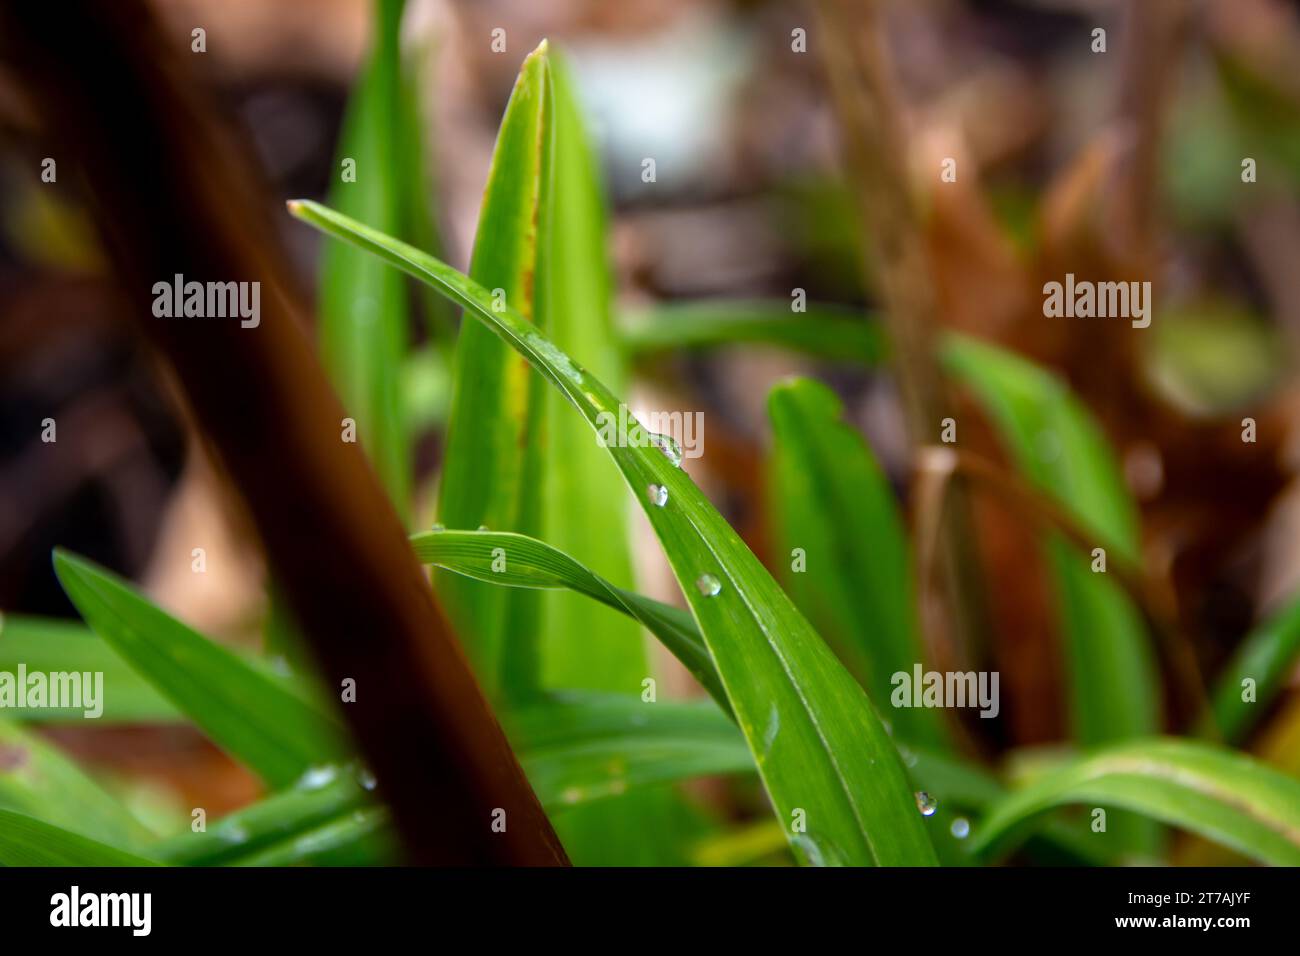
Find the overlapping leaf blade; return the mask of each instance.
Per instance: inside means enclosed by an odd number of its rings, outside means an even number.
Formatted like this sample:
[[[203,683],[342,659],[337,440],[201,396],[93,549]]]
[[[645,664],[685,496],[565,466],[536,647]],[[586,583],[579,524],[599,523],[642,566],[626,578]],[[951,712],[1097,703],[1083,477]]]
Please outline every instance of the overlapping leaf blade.
[[[1030,828],[1035,818],[1054,807],[1076,803],[1122,807],[1191,831],[1261,861],[1277,865],[1300,866],[1300,781],[1226,749],[1172,738],[1155,738],[1104,747],[1049,773],[1000,802],[981,823],[973,837],[975,851],[989,856],[1006,849]],[[1107,833],[1094,833],[1098,842],[1107,838]],[[1091,819],[1078,824],[1090,828]]]
[[[147,681],[139,675],[105,642],[83,625],[66,620],[13,615],[0,620],[0,672],[18,673],[19,665],[25,666],[27,672],[77,672],[103,675],[102,713],[95,721],[106,723],[140,723],[173,722],[182,718],[176,708]],[[51,707],[31,708],[6,707],[8,717],[46,723],[85,720],[85,708],[60,709]]]
[[[402,278],[345,244],[328,243],[322,253],[319,335],[323,362],[365,449],[399,513],[405,514],[409,506],[411,469],[402,401],[400,371],[409,336],[409,302]],[[400,150],[411,138],[398,127],[412,115],[405,105],[399,36],[404,0],[376,0],[375,47],[348,108],[330,195],[333,204],[395,233],[403,232],[403,185],[398,179]]]
[[[498,586],[543,589],[567,589],[627,615],[650,630],[724,708],[730,709],[707,649],[690,613],[615,586],[551,545],[526,536],[509,533],[480,531],[470,532],[442,531],[412,535],[412,546],[421,561]],[[592,635],[585,631],[571,631],[564,636],[579,650]],[[625,637],[630,641],[640,641],[635,631]]]
[[[806,821],[806,832],[791,832],[791,843],[805,860],[824,863],[927,864],[935,857],[895,750],[864,693],[749,550],[688,477],[660,448],[639,439],[608,449],[648,515],[687,597],[777,812],[784,821]],[[304,201],[291,204],[292,213],[323,230],[348,239],[438,288],[515,348],[599,430],[618,418],[619,401],[604,387],[513,310],[495,311],[491,292],[437,260],[320,205]],[[667,506],[650,505],[643,493],[653,483],[667,490]],[[719,588],[699,586],[715,577]]]
[[[133,854],[21,813],[0,809],[0,865],[14,867],[28,866],[43,867],[128,867],[157,865],[154,861]]]
[[[1235,742],[1242,740],[1284,685],[1286,677],[1300,656],[1300,600],[1295,600],[1253,631],[1244,639],[1220,675],[1211,700],[1215,729],[1226,741]],[[1248,694],[1246,681],[1253,683]]]
[[[121,847],[140,847],[151,840],[152,834],[119,802],[104,790],[51,744],[7,721],[0,721],[0,807],[37,816],[49,824],[67,829],[86,837]]]
[[[768,399],[773,432],[771,511],[778,540],[778,563],[788,592],[882,709],[891,696],[892,674],[910,674],[923,657],[911,570],[911,552],[890,483],[861,436],[841,420],[842,404],[829,388],[811,379],[794,379],[775,386]],[[925,708],[897,708],[887,713],[901,739],[941,749],[948,740],[937,711]]]
[[[313,765],[331,762],[346,749],[342,728],[305,699],[143,599],[117,577],[85,560],[62,552],[55,552],[55,570],[67,594],[88,624],[142,675],[224,749],[277,788],[291,784]]]
[[[542,389],[523,361],[478,322],[463,321],[454,357],[452,397],[438,507],[439,521],[452,529],[490,528],[534,534],[540,521]],[[471,274],[492,293],[492,307],[509,306],[530,321],[536,318],[534,294],[538,273],[538,227],[549,221],[553,143],[553,98],[550,66],[544,45],[525,59],[501,125],[486,188],[471,265]],[[537,686],[539,601],[535,594],[497,590],[453,575],[436,575],[435,584],[469,650],[479,677],[491,693],[509,697],[530,693]]]
[[[1118,557],[1135,565],[1140,559],[1136,509],[1125,488],[1121,472],[1101,432],[1087,412],[1056,377],[1014,354],[966,337],[949,336],[942,351],[946,367],[975,393],[998,427],[1025,477],[1059,502],[1084,528],[1090,530],[1111,561]],[[1149,735],[1158,731],[1161,696],[1151,644],[1138,609],[1114,579],[1092,570],[1089,559],[1055,534],[1045,542],[1061,609],[1075,737],[1084,747]],[[1157,832],[1144,822],[1116,816],[1114,830],[1128,833],[1136,850],[1154,850]]]

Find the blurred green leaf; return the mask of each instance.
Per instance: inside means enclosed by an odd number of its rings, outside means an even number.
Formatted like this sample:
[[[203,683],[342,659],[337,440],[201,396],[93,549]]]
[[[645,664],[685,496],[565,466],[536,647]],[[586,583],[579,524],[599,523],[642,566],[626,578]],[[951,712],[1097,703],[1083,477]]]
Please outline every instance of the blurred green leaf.
[[[153,866],[155,862],[17,812],[0,809],[0,865],[11,867],[116,867]]]
[[[989,857],[1007,850],[1032,827],[1036,817],[1054,807],[1069,804],[1121,807],[1198,834],[1267,864],[1300,866],[1300,782],[1246,757],[1221,748],[1170,738],[1154,738],[1109,746],[1089,754],[1043,776],[1024,789],[1011,793],[995,806],[973,835],[973,850]],[[1080,827],[1091,828],[1091,818],[1079,822]],[[1099,841],[1107,839],[1107,833],[1091,834]]]
[[[781,578],[792,597],[887,716],[902,740],[939,748],[947,746],[947,734],[937,711],[929,708],[883,708],[891,698],[893,673],[912,674],[914,665],[925,661],[916,612],[911,550],[891,485],[860,434],[842,421],[842,403],[826,385],[802,377],[778,384],[770,393],[768,404],[774,434],[771,507]],[[792,570],[795,548],[802,550],[803,569]]]
[[[1296,599],[1248,635],[1240,644],[1220,674],[1212,695],[1212,710],[1215,728],[1227,742],[1236,743],[1242,741],[1260,717],[1267,712],[1270,703],[1284,687],[1287,676],[1293,670],[1300,655],[1300,599]],[[1245,680],[1254,681],[1252,700],[1243,700]]]
[[[117,577],[83,559],[56,550],[54,560],[56,573],[66,593],[88,624],[143,676],[193,721],[219,746],[277,788],[292,784],[310,767],[337,759],[345,747],[342,728],[308,702],[224,648],[208,640],[142,598]]]
[[[624,348],[636,358],[671,352],[750,344],[784,348],[828,360],[873,365],[882,361],[885,345],[880,323],[864,320],[860,310],[848,307],[809,303],[806,312],[792,312],[790,303],[768,300],[707,300],[695,302],[665,304],[626,315],[621,336]]]
[[[55,747],[36,736],[7,721],[0,721],[0,807],[38,816],[49,823],[119,847],[141,847],[152,839],[152,835],[122,804],[93,781]]]
[[[375,803],[363,782],[365,773],[349,767],[321,766],[305,776],[297,785],[207,825],[204,832],[184,832],[152,846],[150,855],[169,864],[193,866],[297,865],[326,862],[340,864],[340,852],[347,849],[346,865],[389,864],[397,859],[397,849],[386,810]]]
[[[587,691],[558,693],[546,701],[508,715],[506,721],[511,740],[542,804],[552,813],[587,802],[620,795],[637,788],[701,776],[755,771],[754,760],[736,726],[712,703],[644,702],[639,697]]]
[[[103,674],[102,713],[95,724],[173,722],[183,719],[179,711],[145,679],[137,674],[112,648],[83,624],[59,619],[6,615],[0,618],[0,671],[16,673],[21,663],[30,672],[86,672]],[[84,709],[22,708],[6,708],[7,717],[46,723],[79,722],[85,719]]]
[[[934,863],[934,853],[897,754],[865,694],[759,562],[663,447],[640,435],[608,448],[654,527],[695,616],[780,820],[806,824],[807,832],[791,831],[790,840],[800,858],[813,863],[924,865]],[[551,384],[561,390],[595,430],[619,418],[619,401],[514,310],[495,311],[491,292],[434,258],[315,203],[304,201],[289,206],[296,216],[332,234],[345,237],[438,288],[519,351]],[[646,493],[652,484],[667,493],[663,507],[650,503]]]
[[[344,243],[326,243],[321,271],[319,336],[323,362],[363,445],[400,515],[408,512],[412,476],[399,375],[410,331],[407,293],[402,278]],[[404,0],[376,0],[375,47],[349,104],[333,173],[330,203],[390,232],[403,233],[403,204],[412,201],[404,183],[399,181],[401,147],[413,133],[399,129],[411,116],[405,104],[399,38]],[[344,162],[355,163],[355,182],[344,179]]]
[[[1106,550],[1108,560],[1119,558],[1137,566],[1140,560],[1137,514],[1116,461],[1098,425],[1055,375],[1012,353],[966,337],[953,335],[946,338],[942,353],[946,369],[969,387],[995,423],[1023,475],[1055,500],[1095,537],[1096,545]],[[1060,604],[1075,739],[1085,747],[1157,733],[1162,697],[1153,653],[1142,617],[1120,585],[1108,574],[1092,572],[1090,559],[1058,535],[1048,535],[1045,545]],[[1111,822],[1113,832],[1128,833],[1136,849],[1152,851],[1157,835],[1145,822],[1121,817]]]
[[[1199,301],[1163,310],[1154,323],[1144,361],[1151,381],[1171,404],[1192,417],[1228,414],[1263,398],[1280,380],[1286,369],[1286,347],[1277,331],[1233,302]]]
[[[419,560],[495,585],[539,589],[569,589],[629,616],[650,630],[726,710],[730,708],[705,643],[689,613],[613,585],[545,542],[514,533],[441,531],[413,535],[411,541]],[[568,632],[565,637],[580,648],[591,635],[584,631]],[[627,640],[640,640],[635,631]]]

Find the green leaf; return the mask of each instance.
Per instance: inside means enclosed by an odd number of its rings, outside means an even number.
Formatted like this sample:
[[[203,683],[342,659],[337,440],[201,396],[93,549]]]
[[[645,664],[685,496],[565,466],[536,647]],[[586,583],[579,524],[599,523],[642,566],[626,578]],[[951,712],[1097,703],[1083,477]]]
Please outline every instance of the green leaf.
[[[591,372],[619,391],[624,386],[623,356],[613,335],[611,275],[607,264],[605,212],[598,165],[589,145],[569,71],[562,57],[551,52],[554,123],[553,185],[540,206],[536,323],[557,347],[582,361]],[[608,493],[621,486],[616,468],[557,392],[548,389],[541,392],[542,427],[537,474],[541,492],[540,535],[625,588],[632,583],[627,495]],[[637,623],[568,591],[551,590],[541,598],[539,683],[542,687],[638,692],[649,671],[645,642]],[[577,865],[667,864],[674,862],[678,833],[670,793],[641,793],[565,815],[556,825],[562,841]],[[650,829],[663,835],[663,840],[647,842],[640,835]]]
[[[574,691],[568,692],[508,715],[505,721],[512,742],[542,804],[552,813],[596,800],[623,795],[630,790],[705,775],[754,772],[754,760],[735,725],[713,703],[645,702],[636,696]]]
[[[1122,559],[1135,566],[1141,560],[1136,508],[1125,488],[1121,471],[1098,425],[1058,378],[1030,362],[998,348],[963,336],[948,336],[942,352],[945,366],[971,389],[993,419],[1025,477],[1061,504],[1107,553],[1108,560]],[[1058,535],[1048,535],[1045,545],[1061,608],[1075,740],[1085,747],[1157,733],[1162,700],[1153,651],[1140,614],[1120,585],[1105,573],[1093,573],[1090,559]],[[1112,822],[1112,830],[1129,833],[1136,849],[1153,850],[1156,833],[1151,827],[1122,817]]]
[[[409,334],[409,303],[402,278],[346,244],[327,243],[321,270],[319,337],[323,361],[348,415],[356,424],[356,432],[399,513],[405,515],[409,507],[411,468],[399,376]],[[349,105],[332,177],[331,203],[390,232],[402,232],[404,189],[397,177],[403,134],[398,127],[410,111],[403,105],[403,84],[399,42],[403,0],[377,0],[376,45]],[[343,163],[355,162],[355,181],[343,180]]]
[[[540,428],[543,418],[540,384],[517,357],[479,322],[462,322],[453,363],[453,390],[438,504],[438,519],[451,529],[491,528],[535,534],[540,522]],[[470,271],[476,280],[529,320],[535,317],[534,288],[538,273],[538,227],[549,215],[553,142],[553,100],[549,65],[544,44],[524,61],[498,135],[480,217]],[[508,698],[529,694],[537,685],[538,596],[498,590],[453,576],[438,575],[434,582],[476,667],[477,674],[490,694]]]
[[[617,391],[623,387],[624,373],[621,354],[612,333],[610,275],[606,264],[605,215],[595,158],[587,141],[567,68],[561,58],[554,56],[555,149],[554,196],[543,225],[547,241],[539,270],[538,325],[559,349],[582,360],[588,370]],[[559,393],[548,390],[545,396],[545,434],[540,475],[544,487],[541,538],[602,572],[605,577],[624,589],[632,583],[626,495],[609,493],[620,486],[617,469]],[[646,675],[646,653],[636,624],[580,598],[557,590],[544,599],[543,684],[549,687],[634,691]],[[570,639],[574,633],[587,636],[580,642]]]
[[[124,806],[92,780],[56,748],[8,721],[0,721],[0,807],[38,816],[49,823],[116,846],[139,847],[151,840],[153,836]]]
[[[1300,653],[1300,599],[1296,599],[1245,638],[1221,673],[1212,696],[1212,713],[1218,731],[1227,742],[1239,742],[1244,738],[1282,688]],[[1243,701],[1243,683],[1246,679],[1254,682],[1254,693],[1251,700]]]
[[[860,434],[841,420],[843,408],[837,396],[820,382],[796,378],[775,386],[768,399],[774,437],[771,509],[779,545],[777,552],[783,582],[793,598],[880,707],[891,698],[892,674],[912,674],[914,665],[924,661],[911,571],[913,559],[892,487]],[[947,735],[937,711],[925,708],[898,708],[886,711],[901,740],[936,747],[946,747]],[[799,548],[806,567],[793,571],[791,554]]]
[[[174,722],[183,718],[169,701],[136,672],[107,644],[82,624],[58,619],[21,616],[3,616],[0,620],[0,672],[17,673],[21,664],[29,672],[77,672],[103,675],[102,712],[96,724]],[[85,719],[85,709],[25,708],[5,707],[7,717],[46,723],[80,722]]]
[[[766,300],[705,301],[665,304],[626,315],[621,336],[625,350],[638,359],[681,350],[700,350],[739,345],[759,345],[783,348],[832,361],[876,365],[882,361],[886,345],[880,323],[864,321],[858,308],[810,303],[804,313],[793,312],[790,303]]]
[[[1300,866],[1300,782],[1228,749],[1169,738],[1154,738],[1101,748],[1037,779],[1034,783],[1004,798],[981,823],[973,835],[973,848],[982,855],[994,855],[1007,849],[1032,826],[1035,817],[1052,808],[1068,804],[1121,807],[1195,833],[1268,864]],[[1079,827],[1090,827],[1091,819],[1080,821]]]
[[[294,783],[309,767],[336,759],[345,745],[342,728],[300,696],[149,603],[118,578],[90,562],[58,550],[54,557],[55,570],[66,593],[88,624],[143,676],[190,718],[219,746],[277,788]]]
[[[322,862],[323,856],[338,864],[340,851],[348,851],[348,866],[395,861],[397,853],[386,809],[375,804],[371,795],[361,784],[356,768],[325,766],[314,769],[299,784],[212,823],[202,832],[185,832],[152,846],[150,854],[165,863],[192,866],[297,865]]]
[[[643,624],[686,667],[725,710],[730,708],[708,651],[692,617],[687,612],[615,586],[545,542],[514,533],[441,531],[416,534],[410,540],[420,561],[497,586],[540,589],[567,589],[608,606]],[[585,631],[574,631],[565,637],[580,649],[591,636]],[[627,640],[640,640],[635,633],[628,636]]]
[[[29,866],[82,867],[128,867],[157,865],[154,861],[135,855],[17,812],[0,809],[0,865],[11,867]]]
[[[896,752],[865,694],[734,531],[662,448],[638,433],[624,445],[609,441],[608,449],[656,531],[695,616],[780,820],[806,820],[808,832],[789,835],[802,859],[819,863],[920,865],[934,862],[934,854]],[[345,237],[441,290],[521,353],[607,439],[619,417],[619,402],[606,387],[579,367],[514,310],[494,311],[490,292],[438,260],[315,203],[304,201],[289,205],[296,216],[332,234]],[[668,492],[665,507],[651,505],[645,492],[653,483]],[[717,588],[702,586],[716,577]]]

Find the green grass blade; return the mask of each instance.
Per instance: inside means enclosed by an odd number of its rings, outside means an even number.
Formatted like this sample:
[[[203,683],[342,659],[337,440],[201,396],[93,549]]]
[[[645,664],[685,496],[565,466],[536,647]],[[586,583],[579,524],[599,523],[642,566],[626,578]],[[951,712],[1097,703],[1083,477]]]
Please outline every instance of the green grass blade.
[[[1270,703],[1282,689],[1300,654],[1300,600],[1295,600],[1252,632],[1244,639],[1218,678],[1211,700],[1214,722],[1223,739],[1231,743],[1240,742],[1266,711]],[[1246,680],[1253,681],[1253,695],[1251,700],[1243,700]]]
[[[691,615],[684,611],[613,585],[566,554],[544,542],[514,533],[441,531],[416,534],[410,539],[419,560],[497,586],[540,589],[567,589],[629,616],[652,632],[726,710],[729,706],[709,653]],[[570,631],[564,637],[580,649],[592,635],[584,631]],[[640,641],[635,630],[625,637],[630,641]]]
[[[779,818],[787,823],[805,821],[807,832],[791,832],[790,841],[803,860],[822,863],[919,865],[934,863],[934,853],[895,749],[863,691],[746,546],[685,473],[658,447],[639,440],[607,448],[653,525],[699,625]],[[296,216],[332,234],[346,238],[434,286],[503,338],[564,394],[597,432],[619,417],[619,401],[513,310],[494,311],[490,292],[438,260],[322,206],[304,201],[289,206]],[[658,508],[647,500],[646,490],[652,483],[667,490],[667,505]],[[717,579],[718,589],[699,586],[706,575]]]
[[[1080,758],[1004,798],[981,823],[972,837],[975,852],[990,856],[1006,850],[1033,825],[1035,818],[1049,809],[1067,804],[1124,808],[1195,833],[1267,864],[1300,866],[1300,782],[1251,759],[1221,748],[1172,738],[1155,738],[1113,745]],[[1091,828],[1091,816],[1078,822],[1079,828]],[[1105,840],[1109,834],[1095,833],[1096,840]]]
[[[0,809],[0,865],[11,867],[31,866],[38,867],[117,867],[154,866],[155,862],[17,812]]]
[[[713,703],[644,702],[637,696],[574,691],[508,715],[505,723],[534,789],[550,813],[606,798],[620,796],[639,788],[707,775],[754,772],[754,760],[737,728]]]
[[[17,673],[19,665],[25,665],[27,672],[87,672],[103,674],[102,714],[96,720],[96,724],[139,723],[171,723],[182,719],[178,710],[145,679],[137,674],[110,646],[82,624],[58,619],[23,616],[5,616],[0,619],[0,671]],[[8,718],[50,723],[79,722],[84,719],[84,709],[27,708],[5,707],[5,714]]]
[[[625,315],[620,336],[625,350],[637,360],[683,350],[702,350],[741,345],[756,345],[782,348],[831,361],[878,365],[884,358],[885,342],[882,327],[876,322],[863,322],[860,309],[832,305],[808,304],[806,313],[793,312],[788,302],[769,300],[707,301],[665,304]]]
[[[479,322],[462,322],[453,363],[453,390],[438,504],[438,520],[451,529],[489,528],[535,534],[541,517],[540,460],[541,388],[524,364]],[[549,64],[544,46],[530,55],[522,66],[501,125],[481,211],[470,273],[489,290],[499,290],[499,301],[533,320],[535,283],[538,276],[538,229],[550,200],[550,172],[553,146],[553,103]],[[529,593],[504,591],[450,575],[438,575],[434,582],[476,667],[479,678],[492,695],[511,697],[527,693],[537,686],[538,597]]]
[[[948,738],[938,711],[926,708],[887,709],[894,673],[912,674],[914,665],[924,661],[911,571],[913,558],[891,485],[860,434],[842,421],[842,404],[827,386],[809,379],[794,379],[775,386],[768,399],[774,436],[771,507],[778,542],[777,560],[783,582],[796,603],[876,701],[902,740],[933,747],[945,747]],[[795,571],[792,557],[795,548],[802,549],[803,570]]]
[[[1025,477],[1059,502],[1105,548],[1108,560],[1121,559],[1137,566],[1141,559],[1136,507],[1127,492],[1119,466],[1098,425],[1056,376],[1013,354],[973,339],[952,335],[946,339],[942,355],[947,369],[970,388],[990,414]],[[1057,535],[1048,536],[1045,545],[1061,609],[1074,737],[1085,747],[1154,734],[1159,731],[1161,692],[1151,643],[1140,614],[1121,586],[1109,575],[1091,571],[1091,559]],[[1128,832],[1135,849],[1153,851],[1157,832],[1143,821],[1118,816],[1111,827],[1116,833]]]
[[[115,846],[132,848],[144,846],[153,836],[122,804],[93,781],[59,750],[42,739],[7,721],[0,721],[0,807],[36,816],[49,823]]]
[[[553,58],[555,101],[555,196],[543,226],[550,244],[544,247],[539,274],[539,326],[558,349],[581,359],[590,372],[618,392],[624,385],[622,358],[612,332],[610,275],[606,264],[605,213],[596,162],[586,138],[569,74],[561,58]],[[590,431],[569,409],[560,394],[548,389],[544,397],[546,441],[543,450],[544,497],[541,538],[602,572],[607,579],[626,589],[632,582],[626,496],[609,492],[620,485],[616,467],[592,439]],[[576,596],[558,590],[544,598],[543,682],[546,686],[635,692],[647,673],[647,658],[636,624]],[[588,636],[581,644],[569,639],[573,633]]]
[[[335,759],[345,746],[342,728],[309,703],[229,651],[213,643],[142,598],[117,577],[83,559],[56,550],[53,564],[62,586],[87,623],[129,663],[193,721],[221,748],[256,772],[275,789],[294,783],[309,767]]]
[[[376,805],[353,768],[329,766],[314,769],[301,783],[209,824],[204,832],[185,832],[152,846],[149,855],[166,863],[190,866],[236,865],[299,865],[316,861],[322,853],[336,854],[345,847],[353,847],[352,861],[386,862],[397,858],[387,826],[387,813]]]
[[[612,281],[607,264],[605,211],[598,166],[585,132],[570,74],[563,58],[551,52],[554,116],[554,157],[552,191],[540,209],[536,323],[557,347],[581,360],[592,373],[620,392],[624,384],[623,356],[614,337],[612,323]],[[543,388],[540,395],[544,440],[538,447],[541,492],[540,535],[624,588],[632,584],[627,496],[608,492],[620,486],[616,467],[593,441],[589,430],[555,391]],[[650,673],[644,639],[636,622],[565,590],[551,590],[541,597],[540,684],[546,688],[574,688],[635,693]],[[649,864],[676,862],[671,793],[640,793],[568,814],[557,825],[561,839],[577,865],[621,865],[631,860]],[[664,839],[647,844],[639,835],[647,829],[662,833]]]
[[[400,514],[407,514],[412,477],[407,432],[403,417],[400,372],[409,337],[409,303],[403,279],[346,244],[327,243],[321,270],[319,337],[323,362],[349,416],[356,421],[356,433]],[[398,35],[404,0],[377,0],[376,45],[348,107],[329,198],[332,204],[392,232],[402,232],[404,192],[397,175],[402,137],[398,122],[409,113],[402,105],[403,84]],[[355,161],[355,182],[343,179],[343,162]]]

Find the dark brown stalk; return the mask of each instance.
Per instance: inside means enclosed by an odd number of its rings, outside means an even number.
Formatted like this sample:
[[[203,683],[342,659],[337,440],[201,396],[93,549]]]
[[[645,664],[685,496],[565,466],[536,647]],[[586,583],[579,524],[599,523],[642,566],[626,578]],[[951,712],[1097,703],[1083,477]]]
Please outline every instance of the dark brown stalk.
[[[951,409],[936,362],[934,344],[939,327],[936,281],[907,167],[907,145],[889,57],[876,0],[812,0],[821,30],[816,42],[824,52],[850,179],[860,202],[866,238],[882,288],[893,361],[914,449],[934,441]],[[939,522],[938,552],[945,574],[949,631],[959,638],[968,654],[979,653],[986,630],[981,576],[969,533],[969,512],[960,490],[950,494]],[[936,627],[926,627],[931,640]]]
[[[59,189],[80,173],[132,317],[173,368],[200,426],[244,495],[280,584],[333,688],[349,677],[356,681],[356,702],[341,707],[394,812],[410,861],[424,864],[564,864],[566,857],[431,594],[403,528],[358,445],[340,441],[343,410],[313,352],[267,198],[251,175],[249,158],[234,136],[213,119],[214,110],[192,76],[188,38],[165,35],[142,0],[67,0],[57,3],[4,3],[0,43],[49,134],[59,165]],[[165,319],[152,316],[153,284],[179,274],[196,281],[260,281],[261,315],[257,328],[242,328],[239,319]],[[505,809],[506,832],[493,832],[494,809]]]

